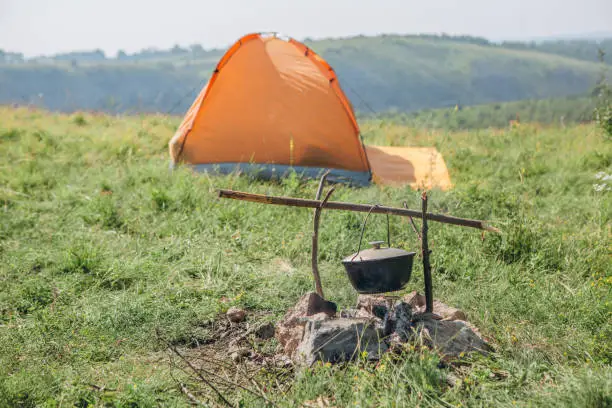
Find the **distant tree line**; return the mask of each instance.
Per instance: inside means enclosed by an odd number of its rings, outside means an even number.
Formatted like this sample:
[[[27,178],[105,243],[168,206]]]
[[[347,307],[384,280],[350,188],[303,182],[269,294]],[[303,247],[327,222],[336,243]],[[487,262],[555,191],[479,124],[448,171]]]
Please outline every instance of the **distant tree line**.
[[[146,61],[162,59],[169,59],[181,57],[199,58],[220,55],[225,51],[217,49],[206,50],[199,44],[193,44],[188,47],[184,48],[178,45],[168,49],[146,48],[134,53],[129,54],[123,50],[119,50],[114,57],[107,56],[105,52],[100,49],[96,49],[89,51],[76,51],[64,53],[60,53],[47,56],[39,56],[27,58],[21,53],[8,52],[0,49],[0,63],[20,63],[53,62],[61,62],[66,61],[79,63],[84,62],[99,62],[119,60],[120,61]]]
[[[21,53],[10,52],[0,49],[0,63],[23,63],[25,60],[24,55]]]
[[[555,58],[528,45],[522,47],[533,52],[517,52],[477,37],[447,35],[390,35],[306,42],[328,61],[338,74],[341,84],[358,112],[414,112],[419,110],[523,100],[546,99],[588,94],[600,76],[598,65],[588,62]],[[21,54],[0,51],[0,104],[34,105],[57,111],[94,110],[114,113],[135,112],[158,112],[183,114],[205,83],[224,50],[207,50],[195,43],[189,47],[176,46],[163,50],[148,48],[132,54],[121,51],[109,58],[102,50],[78,51],[25,60]],[[447,118],[458,121],[456,125],[460,127],[472,121],[471,116],[466,113]],[[498,110],[490,113],[499,117],[506,117]],[[538,106],[539,111],[546,112],[550,107]],[[482,112],[481,119],[487,123],[486,114]],[[590,43],[583,41],[585,48],[590,49]],[[561,106],[549,109],[561,111]]]
[[[470,106],[458,106],[442,109],[426,109],[418,112],[396,113],[364,114],[359,116],[365,118],[376,119],[389,123],[399,123],[415,127],[438,128],[450,130],[458,130],[496,128],[520,125],[520,123],[538,123],[546,125],[557,125],[562,126],[577,123],[584,123],[593,121],[594,117],[593,113],[597,105],[597,99],[589,96],[533,100],[527,100],[512,102]]]
[[[463,43],[520,50],[530,50],[564,56],[587,61],[597,61],[598,55],[598,49],[602,49],[607,55],[612,55],[612,38],[604,39],[600,41],[583,39],[569,40],[554,40],[523,42],[510,41],[494,42],[482,37],[465,35],[455,36],[457,35],[439,34],[396,35],[386,34],[378,36],[382,38],[394,37],[423,39],[425,40]],[[216,55],[220,55],[225,51],[220,49],[213,49],[207,50],[200,44],[193,44],[183,48],[177,44],[168,49],[161,49],[150,47],[130,54],[120,49],[114,57],[106,56],[103,50],[97,49],[90,51],[80,51],[28,58],[24,58],[23,54],[0,50],[0,62],[25,63],[29,61],[70,61],[83,62],[113,60],[132,61],[145,61],[149,60],[188,56],[194,58],[199,58]],[[605,62],[609,64],[612,63],[608,58]],[[307,38],[304,42],[314,42]],[[357,36],[357,38],[365,38],[365,36]]]

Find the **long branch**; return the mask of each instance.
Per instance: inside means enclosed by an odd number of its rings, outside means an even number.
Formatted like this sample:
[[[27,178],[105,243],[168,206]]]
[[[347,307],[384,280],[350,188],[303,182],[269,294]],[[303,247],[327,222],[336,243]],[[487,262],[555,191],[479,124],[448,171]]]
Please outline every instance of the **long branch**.
[[[267,204],[292,206],[306,208],[318,208],[322,203],[322,201],[289,197],[263,195],[224,189],[220,189],[218,194],[220,198],[225,198]],[[426,213],[427,220],[468,227],[499,233],[498,229],[489,225],[483,221],[456,217],[432,213]],[[325,205],[325,209],[363,212],[367,212],[371,210],[372,206],[368,204],[356,204],[344,202],[329,201]],[[422,218],[423,214],[419,211],[408,209],[384,206],[378,206],[372,210],[372,213],[385,214]]]

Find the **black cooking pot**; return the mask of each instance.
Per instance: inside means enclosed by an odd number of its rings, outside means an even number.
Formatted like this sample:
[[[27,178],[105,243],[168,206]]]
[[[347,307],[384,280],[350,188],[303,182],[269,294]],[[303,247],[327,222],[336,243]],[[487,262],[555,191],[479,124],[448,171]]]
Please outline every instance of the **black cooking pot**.
[[[416,253],[390,247],[389,219],[387,214],[388,242],[389,247],[381,248],[382,241],[371,242],[372,248],[361,251],[361,242],[367,219],[370,214],[371,209],[365,219],[357,252],[344,258],[342,262],[352,285],[358,293],[369,294],[391,292],[403,289],[411,277],[413,260]]]

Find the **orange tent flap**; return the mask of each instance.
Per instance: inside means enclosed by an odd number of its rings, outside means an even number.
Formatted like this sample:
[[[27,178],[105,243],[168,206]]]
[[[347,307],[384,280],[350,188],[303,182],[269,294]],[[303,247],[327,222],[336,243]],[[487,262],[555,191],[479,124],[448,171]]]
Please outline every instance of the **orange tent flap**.
[[[373,181],[378,184],[396,186],[409,185],[414,188],[439,188],[446,191],[452,187],[450,177],[442,155],[434,147],[406,147],[366,146],[366,151],[373,174]]]

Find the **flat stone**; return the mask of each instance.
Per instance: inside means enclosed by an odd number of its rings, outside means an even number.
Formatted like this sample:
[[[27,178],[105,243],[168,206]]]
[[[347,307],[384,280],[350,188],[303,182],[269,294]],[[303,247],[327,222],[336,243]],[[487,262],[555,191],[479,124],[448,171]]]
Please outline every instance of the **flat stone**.
[[[438,315],[441,316],[442,320],[452,320],[450,321],[458,320],[467,321],[467,315],[462,311],[456,308],[449,306],[444,303],[434,299],[433,304],[433,312]],[[426,300],[425,296],[415,291],[414,291],[409,294],[404,296],[403,301],[409,304],[413,309],[413,314],[421,314],[425,312]]]
[[[319,321],[328,320],[332,318],[327,314],[323,312],[319,313],[318,313],[311,316],[301,317],[298,320],[298,322],[304,325],[308,322],[313,321]]]
[[[288,325],[296,322],[300,318],[311,316],[320,313],[324,313],[330,316],[336,315],[337,307],[335,303],[327,301],[322,298],[315,292],[309,292],[301,297],[298,301],[295,306],[288,310],[282,320],[282,323]]]
[[[342,318],[359,318],[366,319],[381,320],[381,318],[379,318],[374,315],[363,309],[346,309],[341,311],[340,316]]]
[[[434,313],[442,316],[444,320],[449,320],[453,321],[458,320],[463,321],[467,320],[467,315],[462,311],[456,308],[447,305],[439,301],[434,300],[433,305]]]
[[[321,361],[333,363],[350,360],[366,350],[368,360],[376,360],[389,348],[384,341],[382,332],[368,319],[346,318],[320,321],[311,321],[306,324],[303,338],[295,352],[294,358],[300,363],[309,366],[317,361]]]
[[[297,348],[303,336],[304,330],[304,326],[309,319],[307,318],[319,315],[316,319],[322,319],[335,316],[337,309],[336,303],[327,301],[322,298],[315,292],[309,292],[301,297],[293,308],[289,309],[281,321],[276,326],[275,335],[286,355],[292,356]]]
[[[479,352],[486,355],[491,349],[490,345],[474,330],[470,326],[467,322],[458,320],[456,321],[445,320],[439,321],[437,320],[427,319],[416,323],[415,330],[429,347],[436,349],[446,357],[459,357],[460,355],[475,352]]]

